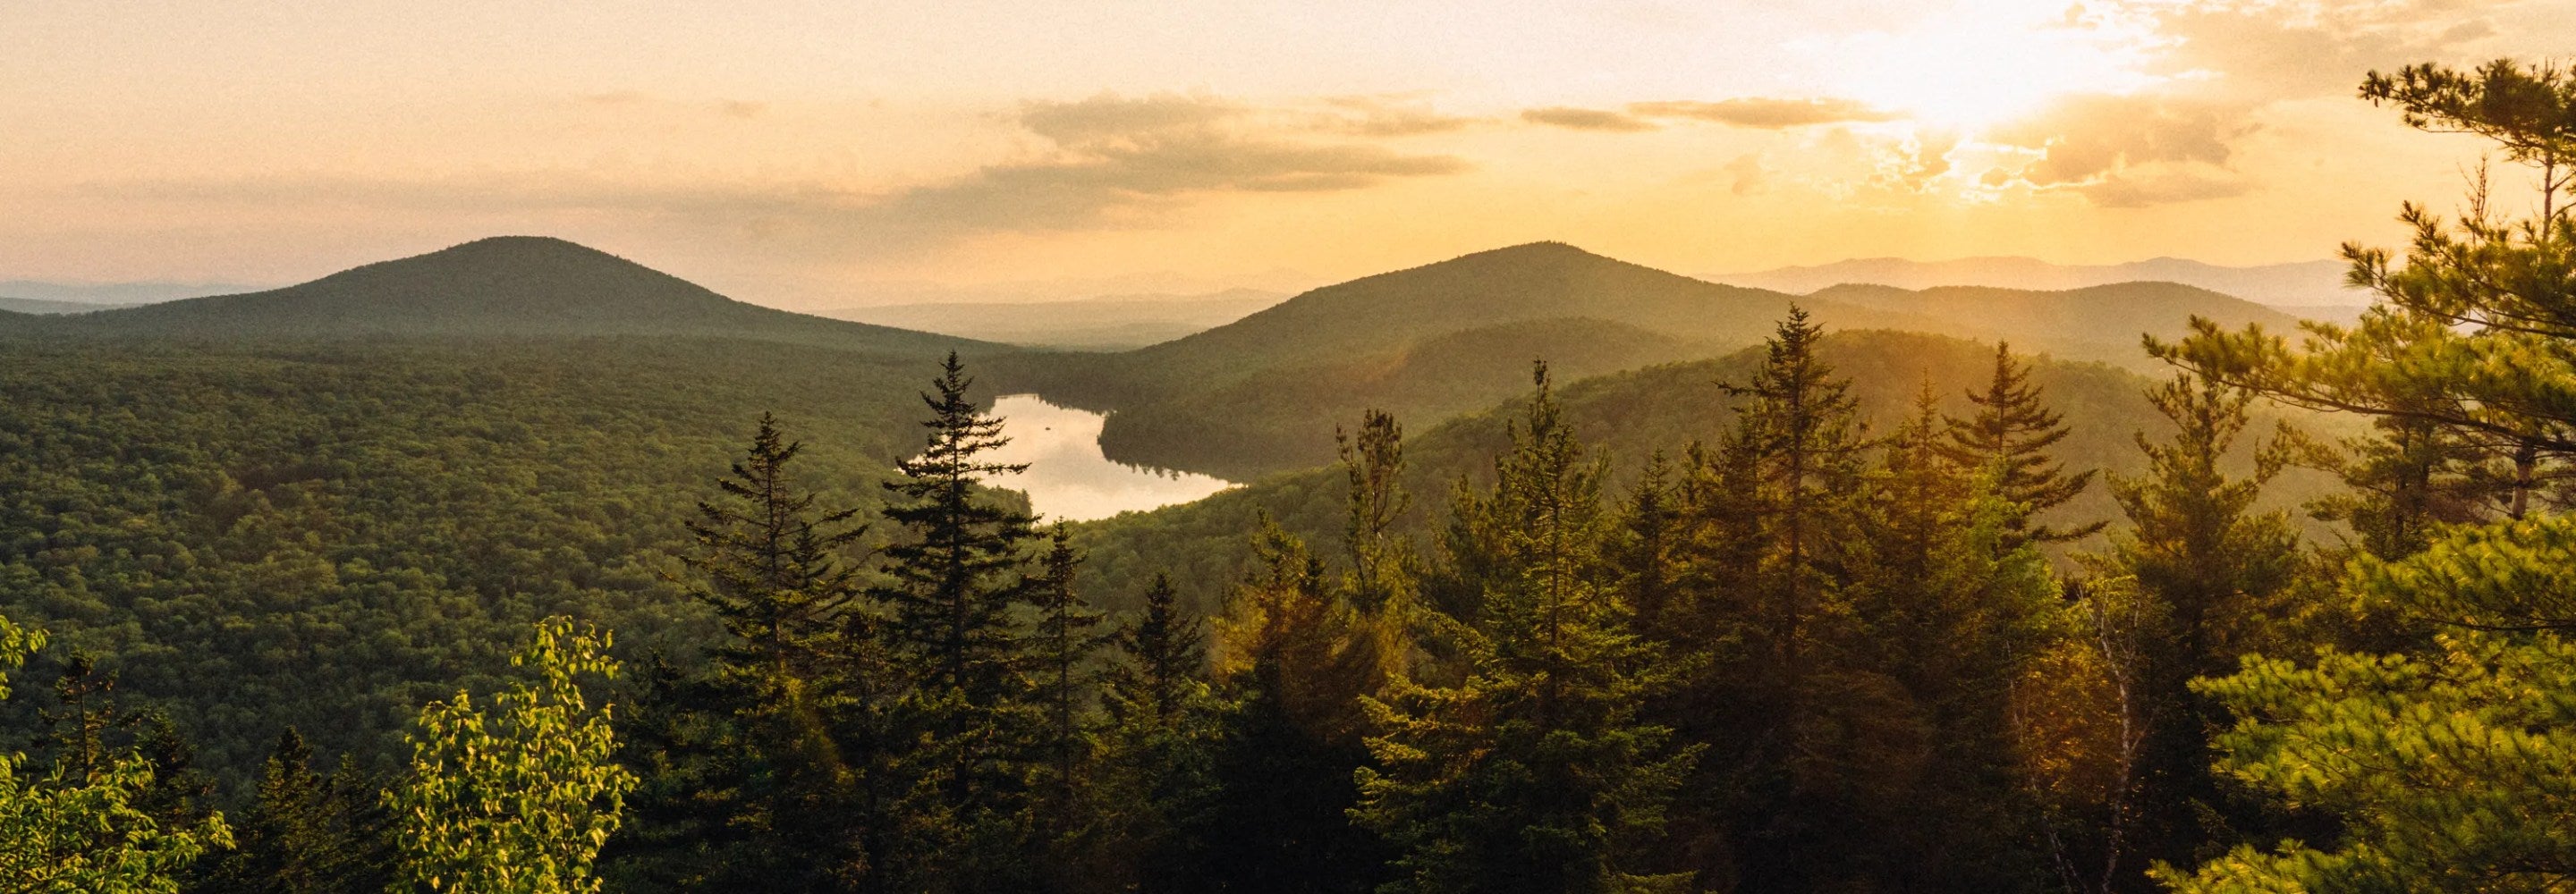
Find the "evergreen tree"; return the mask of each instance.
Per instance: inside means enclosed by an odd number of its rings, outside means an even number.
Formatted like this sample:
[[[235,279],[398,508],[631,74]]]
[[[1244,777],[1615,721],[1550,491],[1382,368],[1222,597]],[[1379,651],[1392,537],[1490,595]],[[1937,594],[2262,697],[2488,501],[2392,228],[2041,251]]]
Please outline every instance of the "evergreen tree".
[[[1347,812],[1358,797],[1353,773],[1369,759],[1363,739],[1369,728],[1358,699],[1383,689],[1392,660],[1387,619],[1361,612],[1344,593],[1328,586],[1322,562],[1296,537],[1265,517],[1255,539],[1252,566],[1217,624],[1217,673],[1223,698],[1235,703],[1216,746],[1212,771],[1220,796],[1186,833],[1204,845],[1193,890],[1258,892],[1358,892],[1372,890],[1382,878],[1388,854],[1372,836],[1352,825]]]
[[[976,709],[992,709],[1022,694],[1014,691],[1013,660],[1020,646],[1009,614],[1012,604],[1026,601],[1028,546],[1038,538],[1032,517],[981,495],[977,488],[985,477],[1024,472],[1025,464],[993,463],[985,455],[1007,444],[1000,419],[983,414],[965,394],[972,383],[953,351],[933,385],[936,393],[922,396],[932,413],[926,451],[896,464],[902,477],[885,485],[905,501],[883,510],[902,534],[884,549],[886,574],[894,580],[869,592],[893,610],[892,639],[920,662],[924,685],[957,691]]]
[[[1834,378],[1831,366],[1815,355],[1823,330],[1795,307],[1766,342],[1766,359],[1748,385],[1723,387],[1741,400],[1735,437],[1752,460],[1754,482],[1763,506],[1763,539],[1768,542],[1762,559],[1763,635],[1772,660],[1768,673],[1783,716],[1795,723],[1807,660],[1810,618],[1829,594],[1834,578],[1826,566],[1838,523],[1847,520],[1849,502],[1859,491],[1861,460],[1869,448],[1847,380]]]
[[[2427,530],[2418,523],[2442,511],[2446,467],[2467,450],[2471,491],[2505,517],[2519,517],[2546,505],[2576,451],[2576,404],[2569,391],[2571,359],[2562,346],[2576,337],[2576,223],[2564,198],[2576,163],[2576,73],[2500,59],[2469,72],[2428,64],[2367,76],[2360,96],[2397,109],[2405,123],[2423,130],[2477,134],[2537,174],[2536,215],[2520,221],[2500,217],[2481,174],[2463,214],[2453,221],[2410,202],[2398,216],[2413,232],[2401,266],[2388,250],[2347,243],[2348,284],[2375,292],[2378,300],[2355,327],[2312,325],[2302,346],[2256,327],[2233,333],[2197,319],[2191,336],[2177,343],[2149,342],[2150,350],[2168,361],[2290,405],[2400,420],[2398,463],[2386,480],[2362,479],[2396,491],[2377,510],[2397,515],[2363,524],[2390,524],[2381,547],[2398,554]]]
[[[2438,630],[2431,647],[2410,654],[2376,655],[2322,649],[2311,664],[2248,655],[2234,675],[2194,684],[2240,718],[2217,742],[2220,773],[2283,802],[2329,813],[2337,820],[2331,831],[2237,848],[2189,872],[2161,866],[2157,873],[2173,891],[2312,891],[2534,892],[2561,889],[2576,879],[2576,842],[2567,833],[2576,798],[2576,648],[2561,636],[2576,623],[2576,520],[2553,516],[2449,530],[2426,549],[2398,563],[2360,557],[2344,584],[2344,595],[2366,611],[2390,613]]]
[[[804,445],[786,439],[772,416],[763,414],[745,455],[717,483],[718,499],[699,503],[687,526],[698,549],[682,561],[700,576],[691,593],[714,609],[729,634],[711,653],[712,671],[703,679],[683,679],[665,665],[648,672],[646,709],[631,717],[625,760],[655,770],[636,794],[636,823],[610,856],[614,875],[673,886],[758,884],[775,891],[840,890],[866,871],[865,837],[882,825],[860,791],[879,756],[861,730],[883,706],[868,699],[876,641],[864,631],[866,611],[856,605],[859,569],[840,556],[868,532],[853,509],[819,510],[820,495],[795,489],[790,472]]]
[[[2007,344],[1998,342],[1992,379],[1984,392],[1967,394],[1978,410],[1967,418],[1948,418],[1948,442],[1940,448],[1944,458],[1970,470],[1994,469],[1993,490],[2012,506],[2002,546],[2008,550],[2027,542],[2051,543],[2081,539],[2103,530],[2106,520],[2063,529],[2032,521],[2035,517],[2072,500],[2084,490],[2095,473],[2092,469],[2070,475],[2046,451],[2068,435],[2060,416],[2042,404],[2042,390],[2028,381],[2028,368],[2015,360]]]
[[[746,457],[732,465],[730,476],[716,482],[727,502],[700,502],[697,517],[686,523],[699,551],[681,560],[707,581],[692,594],[715,609],[733,638],[716,652],[720,678],[771,710],[805,696],[835,672],[826,665],[847,647],[837,641],[841,628],[839,617],[857,593],[857,568],[840,564],[835,553],[866,536],[868,526],[852,523],[857,509],[817,512],[818,494],[795,492],[787,470],[804,445],[784,439],[773,416],[763,413]]]
[[[1402,848],[1398,880],[1381,890],[1427,892],[1607,892],[1682,887],[1688,876],[1650,877],[1637,870],[1660,828],[1664,807],[1696,752],[1672,745],[1670,729],[1638,721],[1638,712],[1652,688],[1662,684],[1653,650],[1627,629],[1628,613],[1602,552],[1613,527],[1599,497],[1603,465],[1589,461],[1555,409],[1543,363],[1526,424],[1513,426],[1511,451],[1497,459],[1493,490],[1461,501],[1456,514],[1490,516],[1472,530],[1504,533],[1504,540],[1479,546],[1492,566],[1505,571],[1467,627],[1464,680],[1456,686],[1423,686],[1399,677],[1385,700],[1365,699],[1383,732],[1368,741],[1377,763],[1358,772],[1362,798],[1352,816]]]
[[[1166,892],[1202,891],[1213,868],[1196,865],[1206,848],[1199,835],[1233,833],[1209,827],[1206,816],[1219,794],[1213,766],[1226,709],[1208,684],[1206,642],[1198,619],[1183,612],[1167,576],[1158,575],[1145,595],[1143,611],[1121,630],[1101,699],[1109,719],[1101,733],[1102,751],[1090,799],[1092,834],[1082,843],[1089,859],[1082,873],[1088,890]]]
[[[1391,414],[1373,409],[1366,411],[1356,436],[1336,429],[1336,442],[1347,479],[1345,541],[1352,577],[1346,584],[1359,608],[1372,612],[1410,598],[1401,588],[1413,578],[1411,543],[1394,532],[1394,527],[1409,507],[1409,497],[1400,486],[1404,468],[1402,429]]]
[[[885,803],[906,827],[879,857],[884,886],[965,890],[1034,885],[1037,868],[1028,812],[1032,769],[1045,761],[1035,745],[1043,739],[1044,715],[1032,678],[1030,633],[1015,612],[1030,603],[1047,576],[1033,565],[1034,518],[979,491],[986,477],[1024,472],[1025,465],[991,462],[988,453],[1008,443],[1000,420],[982,413],[966,394],[972,383],[953,351],[923,400],[931,412],[925,451],[896,464],[901,477],[884,485],[899,498],[882,511],[897,533],[882,551],[885,582],[866,591],[888,613],[883,632],[894,660],[910,678],[890,721],[905,743],[895,761],[906,788]]]
[[[1034,700],[1044,717],[1040,749],[1046,765],[1043,800],[1050,836],[1068,835],[1080,820],[1073,814],[1080,802],[1092,748],[1089,713],[1095,696],[1096,658],[1115,635],[1102,630],[1103,614],[1089,607],[1077,590],[1075,578],[1081,559],[1060,526],[1051,535],[1051,546],[1043,562],[1043,575],[1033,590],[1037,621],[1028,645],[1036,678]]]
[[[1669,461],[1661,450],[1652,454],[1636,485],[1632,488],[1618,518],[1619,532],[1611,548],[1611,557],[1622,582],[1621,600],[1631,610],[1631,628],[1653,639],[1655,631],[1663,630],[1666,609],[1676,601],[1681,584],[1679,567],[1685,548],[1686,529],[1682,520],[1683,504]]]
[[[378,793],[365,774],[347,762],[331,775],[312,770],[313,753],[299,733],[291,728],[284,732],[262,767],[252,808],[242,821],[235,848],[191,891],[227,894],[355,894],[385,890],[393,882],[380,813],[374,809]]]
[[[2221,672],[2250,647],[2299,570],[2297,539],[2284,512],[2256,512],[2253,505],[2284,459],[2276,449],[2258,449],[2253,476],[2241,479],[2228,474],[2224,464],[2248,422],[2249,392],[2211,380],[2181,373],[2148,396],[2177,429],[2170,442],[2158,443],[2137,435],[2150,467],[2143,477],[2111,476],[2111,491],[2132,523],[2095,562],[2099,577],[2130,579],[2159,622],[2139,680],[2151,733],[2138,760],[2140,791],[2135,839],[2149,857],[2176,859],[2205,839],[2237,834],[2221,824],[2257,819],[2228,809],[2203,763],[2209,737],[2224,721],[2214,707],[2190,695],[2186,686],[2192,677]]]
[[[1181,706],[1188,688],[1205,680],[1208,660],[1206,639],[1197,619],[1187,616],[1178,604],[1178,596],[1167,574],[1157,574],[1143,597],[1143,611],[1117,641],[1126,659],[1112,675],[1119,684],[1116,689],[1131,696],[1130,701],[1155,715],[1169,715]]]

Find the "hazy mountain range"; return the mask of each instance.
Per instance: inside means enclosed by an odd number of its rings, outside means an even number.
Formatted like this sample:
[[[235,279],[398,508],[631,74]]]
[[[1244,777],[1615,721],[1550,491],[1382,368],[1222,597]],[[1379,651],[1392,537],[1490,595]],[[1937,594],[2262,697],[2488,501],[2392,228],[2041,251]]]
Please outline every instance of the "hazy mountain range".
[[[28,314],[49,315],[86,313],[95,311],[135,306],[134,304],[111,304],[4,297],[0,297],[0,311]]]
[[[263,287],[233,283],[132,282],[128,283],[65,283],[19,279],[15,280],[0,280],[0,297],[81,305],[136,305],[184,298],[255,291]]]
[[[1719,274],[1704,277],[1712,281],[1803,294],[1843,284],[1868,284],[1920,289],[1953,286],[1983,286],[2038,290],[2062,290],[2137,281],[2160,281],[2190,285],[2281,308],[2367,305],[2369,293],[2344,288],[2345,263],[2334,259],[2243,267],[2228,267],[2169,257],[2112,265],[2060,265],[2024,257],[1979,257],[1930,262],[1891,258],[1852,259],[1822,265],[1785,267],[1756,272]]]
[[[1199,295],[1144,294],[1103,296],[1082,300],[1038,302],[934,302],[849,308],[822,312],[822,316],[1018,345],[1091,350],[1131,349],[1174,339],[1230,323],[1286,299],[1286,294],[1254,289],[1232,289]]]

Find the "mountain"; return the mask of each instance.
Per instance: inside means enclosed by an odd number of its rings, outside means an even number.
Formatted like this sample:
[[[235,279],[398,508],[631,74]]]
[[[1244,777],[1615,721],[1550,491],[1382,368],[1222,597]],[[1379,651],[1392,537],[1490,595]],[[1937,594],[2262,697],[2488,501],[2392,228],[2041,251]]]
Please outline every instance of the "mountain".
[[[1707,277],[1713,281],[1804,294],[1843,284],[1874,284],[1917,290],[1948,286],[1985,286],[2033,290],[2064,290],[2126,282],[2159,281],[2190,285],[2277,307],[2368,305],[2368,293],[2343,288],[2344,262],[2327,260],[2243,267],[2228,267],[2169,257],[2112,265],[2057,265],[2026,257],[1980,257],[1928,262],[1891,258],[1852,259],[1818,266],[1794,266],[1756,272],[1723,274]]]
[[[1085,568],[1101,594],[1134,594],[1157,572],[1169,572],[1184,594],[1193,594],[1210,611],[1239,575],[1248,552],[1244,535],[1264,513],[1328,553],[1343,535],[1344,472],[1324,465],[1278,474],[1195,502],[1078,525],[1076,539],[1091,557]],[[1611,462],[1614,482],[1624,488],[1655,450],[1676,458],[1685,444],[1713,439],[1732,422],[1732,399],[1716,383],[1747,380],[1764,358],[1758,346],[1687,362],[1661,364],[1588,379],[1558,378],[1559,406],[1580,437]],[[1987,383],[1993,355],[1989,344],[1917,333],[1866,330],[1828,334],[1818,352],[1851,387],[1873,432],[1885,433],[1904,421],[1918,388],[1929,382],[1941,397],[1945,413],[1971,413],[1966,393]],[[2150,379],[2106,364],[2033,357],[2029,375],[2070,429],[2052,452],[2070,468],[2135,472],[2142,461],[2131,435],[2165,438],[2172,429],[2143,397]],[[1472,412],[1443,421],[1406,418],[1406,484],[1414,506],[1403,522],[1417,535],[1429,534],[1426,520],[1443,513],[1451,484],[1462,477],[1489,482],[1492,456],[1507,445],[1503,426],[1523,411],[1529,384],[1525,368],[1515,391]],[[2080,498],[2055,512],[2058,519],[2076,522],[2118,517],[2118,508],[2098,479]],[[2330,476],[2294,469],[2274,484],[2274,505],[2291,505],[2328,487]],[[1356,420],[1319,418],[1308,425],[1324,429]]]
[[[53,315],[85,313],[131,306],[122,304],[106,304],[7,297],[0,297],[0,310],[23,314],[40,315]]]
[[[258,287],[232,283],[131,282],[127,283],[66,283],[23,280],[0,280],[0,296],[91,306],[127,306],[187,298],[255,291]]]
[[[2096,359],[2121,361],[2141,359],[2139,335],[2178,336],[2191,316],[2206,317],[2232,329],[2255,323],[2274,331],[2294,331],[2300,316],[2199,287],[2159,281],[2144,281],[2050,291],[1948,285],[1917,290],[1877,285],[1838,285],[1809,294],[1810,301],[1909,315],[1919,319],[1904,328],[1979,339],[2006,339],[2027,347],[2039,347]]]
[[[1282,294],[1251,289],[1234,289],[1203,295],[1113,295],[1073,301],[971,303],[939,302],[849,308],[821,313],[832,318],[1018,345],[1079,350],[1124,350],[1171,340],[1229,323],[1283,300]]]
[[[2285,330],[2297,322],[2287,314],[2205,290],[2166,283],[2134,283],[2055,292],[1978,288],[1915,291],[1869,286],[1825,290],[1802,298],[1774,291],[1711,283],[1585,252],[1563,243],[1537,243],[1484,252],[1313,290],[1224,326],[1172,341],[1114,355],[1028,355],[1005,359],[997,377],[1006,388],[1038,391],[1056,402],[1113,412],[1104,428],[1102,447],[1114,459],[1244,480],[1328,462],[1333,456],[1332,422],[1348,423],[1369,407],[1389,410],[1420,426],[1482,409],[1526,386],[1529,361],[1546,358],[1566,381],[1664,362],[1711,357],[1760,342],[1794,304],[1834,330],[1883,329],[2012,342],[2022,351],[2150,369],[2156,364],[2139,350],[2139,334],[2179,335],[2195,313],[2234,327],[2254,322]]]
[[[634,335],[720,337],[926,354],[979,343],[961,339],[804,315],[738,302],[683,280],[594,249],[544,237],[493,237],[418,256],[362,266],[303,284],[262,292],[197,298],[16,324],[12,330],[47,335],[140,336],[236,340],[368,337],[494,337]]]

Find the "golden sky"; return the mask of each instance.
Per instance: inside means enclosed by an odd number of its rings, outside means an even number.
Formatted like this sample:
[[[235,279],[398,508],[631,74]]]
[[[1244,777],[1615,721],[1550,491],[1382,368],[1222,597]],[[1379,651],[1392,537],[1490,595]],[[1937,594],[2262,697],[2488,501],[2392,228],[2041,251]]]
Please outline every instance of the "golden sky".
[[[1307,286],[1518,242],[1553,239],[1684,273],[1712,273],[1875,256],[2027,255],[2065,263],[2107,263],[2168,255],[2234,265],[2324,258],[2344,239],[2391,240],[2399,200],[2451,203],[2480,147],[2465,137],[2416,135],[2351,95],[2367,69],[2568,53],[2576,2],[2090,0],[1573,2],[1002,0],[679,3],[291,0],[255,3],[0,3],[0,279],[283,283],[490,234],[553,234],[603,248],[756,302],[817,309],[910,297],[925,283],[1049,292]]]

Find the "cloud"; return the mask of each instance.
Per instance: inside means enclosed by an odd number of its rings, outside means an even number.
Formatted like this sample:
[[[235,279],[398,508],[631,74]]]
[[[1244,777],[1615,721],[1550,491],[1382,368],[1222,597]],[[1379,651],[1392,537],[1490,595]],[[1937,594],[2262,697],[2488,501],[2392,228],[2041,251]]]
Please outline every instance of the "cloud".
[[[694,225],[730,225],[761,235],[801,238],[860,252],[915,248],[990,233],[1122,228],[1154,224],[1198,198],[1224,194],[1311,193],[1365,189],[1396,180],[1454,175],[1472,168],[1466,160],[1450,155],[1408,153],[1353,139],[1317,139],[1309,116],[1296,110],[1258,109],[1215,97],[1172,95],[1126,98],[1106,94],[1078,101],[1022,103],[1010,119],[1039,143],[1018,159],[989,164],[945,180],[885,191],[869,191],[832,183],[744,180],[710,172],[630,178],[613,171],[541,170],[378,178],[299,173],[254,178],[135,180],[92,185],[91,194],[159,201],[428,208],[469,213],[600,210],[659,215]]]
[[[2068,184],[2096,179],[2126,168],[2162,162],[2224,166],[2233,155],[2232,142],[2255,131],[2245,109],[2211,102],[2154,96],[2081,95],[2064,99],[2032,118],[1988,134],[1994,142],[2044,150],[2044,156],[2023,170],[2023,176],[2036,185]]]
[[[1376,137],[1398,137],[1457,131],[1476,123],[1481,119],[1440,114],[1416,94],[1393,94],[1328,97],[1322,101],[1329,109],[1323,129],[1347,134]]]
[[[2513,0],[2267,0],[2258,3],[2241,0],[2127,0],[2097,4],[2105,15],[2145,21],[2159,39],[2159,49],[2147,70],[2152,74],[2209,81],[2208,87],[2240,100],[2255,101],[2349,95],[2363,72],[2436,59],[2457,59],[2469,45],[2498,35],[2498,30],[2483,14],[2514,5]]]
[[[1837,123],[1888,121],[1903,118],[1903,114],[1872,108],[1858,100],[1826,98],[1789,99],[1785,98],[1736,98],[1716,101],[1662,101],[1632,103],[1626,109],[1632,115],[1649,118],[1686,118],[1748,128],[1775,129]]]
[[[769,105],[765,102],[742,100],[719,100],[716,105],[718,111],[730,117],[748,119],[759,117],[767,111]]]
[[[1532,123],[1571,129],[1612,132],[1637,132],[1657,129],[1657,125],[1619,112],[1568,107],[1548,107],[1525,110],[1519,114],[1522,120]]]

